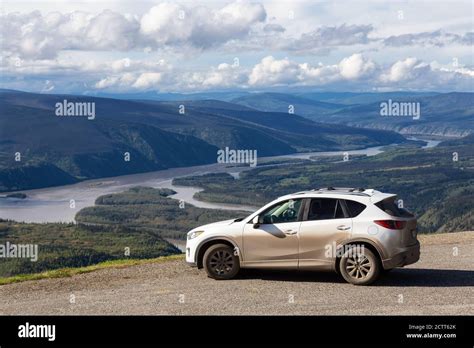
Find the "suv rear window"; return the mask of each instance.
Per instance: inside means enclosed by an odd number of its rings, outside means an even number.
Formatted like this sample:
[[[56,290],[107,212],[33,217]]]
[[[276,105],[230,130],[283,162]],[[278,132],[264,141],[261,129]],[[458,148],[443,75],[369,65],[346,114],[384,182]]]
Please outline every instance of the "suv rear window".
[[[381,201],[375,204],[378,208],[390,215],[396,217],[411,217],[414,215],[402,208],[399,208],[395,201],[395,197],[391,197]]]
[[[339,200],[326,198],[319,199],[311,199],[310,205],[307,218],[308,221],[313,220],[340,219],[345,217]]]
[[[367,206],[363,204],[355,201],[349,200],[347,200],[345,201],[348,208],[350,217],[355,217],[359,215],[366,207]]]

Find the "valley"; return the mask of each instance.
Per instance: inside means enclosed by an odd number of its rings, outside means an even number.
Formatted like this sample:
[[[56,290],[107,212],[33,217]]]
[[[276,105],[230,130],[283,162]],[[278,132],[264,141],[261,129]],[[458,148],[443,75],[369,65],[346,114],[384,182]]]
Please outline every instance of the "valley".
[[[214,100],[192,101],[175,101],[127,100],[65,95],[36,94],[7,90],[0,90],[0,164],[0,191],[6,192],[69,184],[84,180],[160,170],[168,168],[191,166],[216,162],[218,150],[227,147],[234,149],[253,149],[261,156],[272,156],[299,152],[349,150],[405,142],[404,137],[392,131],[379,131],[315,122],[294,114],[278,112],[264,112],[236,104]],[[85,117],[56,117],[55,105],[65,100],[71,103],[86,103],[94,105],[95,116],[92,121]],[[184,114],[179,113],[183,105]]]
[[[474,142],[472,118],[472,94],[403,94],[305,93],[292,95],[206,94],[192,101],[175,94],[171,100],[131,100],[94,97],[35,94],[3,90],[0,94],[0,160],[0,242],[37,244],[40,251],[37,263],[19,259],[3,260],[0,269],[0,277],[95,265],[104,261],[145,259],[182,253],[176,245],[182,245],[187,231],[198,225],[246,215],[263,204],[283,194],[320,187],[337,186],[370,187],[399,194],[405,207],[418,215],[420,233],[428,233],[472,230],[474,191]],[[420,119],[377,116],[379,105],[386,97],[420,101]],[[64,100],[94,103],[95,117],[54,117],[54,103]],[[250,149],[259,154],[255,167],[234,163],[218,163],[218,151],[224,149]],[[288,103],[294,103],[296,114],[288,114]],[[185,114],[177,112],[184,104]]]

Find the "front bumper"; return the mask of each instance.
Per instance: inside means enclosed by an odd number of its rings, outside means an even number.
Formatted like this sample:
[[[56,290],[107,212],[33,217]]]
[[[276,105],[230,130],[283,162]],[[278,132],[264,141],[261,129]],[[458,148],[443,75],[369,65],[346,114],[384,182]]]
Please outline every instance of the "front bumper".
[[[199,244],[199,241],[200,237],[189,240],[187,240],[185,252],[186,254],[186,263],[191,266],[197,266],[196,250]]]
[[[415,245],[408,247],[403,251],[399,253],[388,259],[382,260],[383,268],[386,269],[391,269],[397,267],[402,267],[406,265],[412,264],[418,261],[420,257],[420,245],[418,241]]]

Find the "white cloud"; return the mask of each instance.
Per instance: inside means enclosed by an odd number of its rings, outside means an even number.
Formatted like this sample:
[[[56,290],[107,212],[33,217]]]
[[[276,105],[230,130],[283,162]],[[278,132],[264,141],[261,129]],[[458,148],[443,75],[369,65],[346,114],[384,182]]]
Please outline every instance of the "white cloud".
[[[340,75],[344,78],[352,80],[353,79],[357,79],[364,76],[369,75],[373,72],[375,68],[375,64],[370,60],[366,58],[361,54],[357,53],[350,56],[341,60],[339,64]]]
[[[136,7],[120,2],[90,3],[90,7],[71,2],[66,6],[59,4],[50,14],[51,6],[39,2],[36,11],[25,10],[0,16],[0,33],[2,37],[2,51],[0,65],[2,87],[31,88],[47,92],[71,88],[83,91],[83,87],[127,91],[154,89],[179,91],[231,88],[268,88],[274,86],[327,86],[331,88],[369,90],[373,88],[455,89],[472,90],[473,69],[467,66],[451,66],[451,61],[470,62],[474,33],[470,30],[471,19],[463,9],[468,7],[445,6],[443,10],[421,11],[428,5],[404,5],[405,18],[401,21],[392,7],[363,4],[352,8],[335,3],[287,2],[263,2],[237,1],[225,4],[199,1],[195,3],[177,2],[139,3]],[[228,60],[235,56],[242,62],[241,66],[216,62]],[[315,62],[324,55],[325,64]],[[9,3],[9,9],[22,6]],[[431,20],[432,12],[437,14],[436,20]],[[293,19],[288,18],[290,9],[294,15]],[[446,12],[450,18],[443,21]],[[436,59],[444,64],[433,63]]]
[[[308,63],[299,64],[301,72],[300,79],[305,85],[323,85],[332,83],[336,81],[340,80],[339,69],[338,65],[325,65],[320,63],[316,66],[312,66]]]
[[[158,89],[163,79],[163,74],[158,72],[149,72],[145,73],[126,73],[119,75],[108,76],[100,80],[94,84],[94,88],[99,89],[124,90],[134,89],[143,90],[154,89]]]
[[[182,91],[219,90],[232,88],[263,89],[278,86],[316,86],[342,90],[387,90],[394,89],[439,90],[472,90],[474,71],[471,67],[433,62],[429,63],[413,57],[399,60],[387,65],[380,65],[359,53],[355,53],[334,64],[313,64],[306,62],[301,63],[288,58],[278,59],[272,56],[266,56],[250,68],[236,64],[223,63],[208,68],[192,71],[179,65],[174,66],[163,60],[138,60],[127,58],[108,61],[72,61],[64,58],[51,60],[22,60],[19,66],[15,66],[16,61],[11,58],[1,60],[0,71],[6,80],[11,81],[10,85],[3,85],[4,88],[18,88],[27,90],[34,87],[41,92],[64,91],[64,88],[77,87],[81,84],[100,90],[121,92],[141,90]],[[81,76],[78,80],[71,80],[69,76]],[[14,69],[16,73],[7,72]]]
[[[128,88],[129,87],[134,83],[135,83],[136,79],[135,75],[131,73],[126,73],[120,76],[112,76],[106,77],[95,83],[94,87],[98,89],[104,89],[112,87],[124,87]]]
[[[278,24],[274,23],[268,23],[270,24],[266,24],[263,28],[263,31],[269,33],[281,33],[285,31],[286,29],[282,26]]]
[[[240,39],[246,36],[254,25],[265,21],[266,15],[265,9],[261,4],[236,1],[216,10],[201,6],[189,8],[173,3],[162,3],[150,9],[141,19],[141,31],[146,38],[158,45],[175,45],[182,44],[197,48],[210,48],[234,39]]]
[[[381,80],[387,82],[397,82],[405,80],[413,79],[417,75],[418,69],[426,68],[427,65],[415,58],[409,57],[404,60],[395,62],[389,69],[388,72],[381,75]]]
[[[468,77],[473,78],[474,78],[474,69],[471,69],[463,67],[461,68],[456,68],[452,70],[443,68],[439,70],[443,71],[452,72]],[[474,86],[474,82],[472,82],[472,86]]]
[[[291,62],[288,58],[277,60],[272,56],[264,57],[259,64],[255,65],[249,77],[249,85],[276,85],[293,83],[298,81],[299,67],[295,62]]]
[[[11,57],[5,57],[0,60],[0,72],[6,75],[22,76],[22,78],[29,75],[33,76],[66,74],[71,74],[75,73],[80,74],[118,74],[126,72],[167,72],[172,70],[173,66],[163,59],[153,60],[133,60],[129,58],[124,58],[110,61],[106,60],[93,60],[85,61],[81,59],[74,59],[67,56],[53,59],[34,60],[32,59],[22,59]]]
[[[112,69],[112,70],[117,72],[122,71],[128,68],[130,68],[131,62],[132,61],[128,58],[124,58],[112,62],[110,65]]]
[[[186,16],[186,11],[185,7],[177,4],[167,3],[162,3],[153,7],[146,13],[142,16],[140,23],[140,31],[145,35],[150,37],[156,42],[167,44],[186,40],[192,33],[192,25],[188,25],[190,20]]]
[[[105,10],[97,14],[78,11],[67,13],[52,12],[45,15],[38,11],[24,14],[12,13],[0,17],[0,33],[4,39],[3,49],[7,55],[16,55],[23,59],[50,59],[56,57],[60,50],[107,51],[123,51],[161,48],[165,46],[179,46],[205,49],[217,46],[231,40],[244,38],[254,25],[265,21],[266,15],[265,8],[261,4],[236,1],[216,10],[201,6],[195,8],[164,2],[153,7],[141,17]]]
[[[160,73],[141,73],[136,80],[132,85],[132,87],[140,89],[148,89],[151,87],[158,87],[159,82],[162,80],[162,74]]]
[[[203,90],[217,88],[228,88],[245,87],[248,79],[247,75],[248,73],[245,69],[236,64],[221,63],[216,67],[211,67],[208,71],[194,72],[191,73],[185,72],[179,76],[174,87],[175,90]]]
[[[381,73],[375,84],[384,88],[401,89],[432,90],[463,90],[472,91],[474,79],[474,70],[467,67],[462,67],[444,66],[436,62],[427,63],[413,57],[397,61],[388,67],[385,71]]]
[[[390,36],[384,39],[383,43],[388,46],[393,46],[397,47],[404,46],[430,46],[441,47],[454,44],[467,45],[473,45],[474,41],[474,32],[468,32],[462,35],[447,32],[440,30],[429,32],[413,33]]]
[[[357,53],[341,60],[338,65],[326,65],[320,64],[317,66],[313,66],[308,63],[298,63],[285,58],[280,60],[276,59],[272,56],[268,56],[262,59],[261,62],[254,66],[249,77],[249,85],[272,86],[286,84],[312,85],[311,84],[319,85],[345,79],[350,80],[357,80],[369,76],[375,71],[376,67],[375,63],[365,57],[361,54]]]
[[[0,32],[5,39],[3,49],[7,55],[16,55],[23,59],[48,59],[56,57],[60,50],[129,50],[135,47],[138,39],[137,35],[139,24],[135,18],[119,14],[109,10],[105,10],[97,15],[93,15],[78,11],[66,14],[55,12],[44,15],[37,11],[26,14],[13,13],[1,17]]]
[[[287,44],[284,47],[289,50],[302,51],[311,51],[316,49],[332,47],[357,45],[358,44],[367,44],[371,40],[367,37],[373,30],[373,25],[351,25],[343,24],[338,26],[322,26],[311,32],[303,33],[298,40],[292,40]]]
[[[130,16],[126,16],[109,10],[107,10],[100,13],[99,15],[91,17],[85,28],[85,36],[84,49],[92,48],[92,50],[116,50],[123,51],[133,49],[139,39],[138,35],[139,25],[136,18]]]
[[[105,89],[109,88],[114,89],[127,89],[131,88],[140,90],[155,89],[159,88],[161,83],[166,80],[166,81],[170,82],[174,73],[173,66],[163,60],[159,60],[155,63],[132,60],[128,58],[118,60],[108,63],[104,63],[99,67],[102,69],[102,73],[110,74],[93,84],[96,89]]]

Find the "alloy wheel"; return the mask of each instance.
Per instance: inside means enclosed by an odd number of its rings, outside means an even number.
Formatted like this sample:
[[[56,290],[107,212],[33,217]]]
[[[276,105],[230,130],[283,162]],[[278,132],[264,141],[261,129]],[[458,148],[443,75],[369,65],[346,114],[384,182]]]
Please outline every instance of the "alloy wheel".
[[[351,277],[355,279],[360,280],[366,277],[370,272],[372,268],[372,264],[370,260],[366,256],[362,254],[353,254],[347,261],[346,268],[347,274]]]
[[[213,254],[211,255],[209,263],[212,270],[218,275],[223,275],[229,273],[233,270],[234,264],[234,260],[233,256],[229,251],[225,250],[218,250]]]

